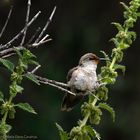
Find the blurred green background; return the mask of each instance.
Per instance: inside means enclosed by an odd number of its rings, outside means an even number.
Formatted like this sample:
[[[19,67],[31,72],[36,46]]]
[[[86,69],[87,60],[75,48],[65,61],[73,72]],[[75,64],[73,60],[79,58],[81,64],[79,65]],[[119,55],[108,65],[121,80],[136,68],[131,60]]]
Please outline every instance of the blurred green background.
[[[53,40],[45,45],[33,50],[33,52],[38,56],[38,60],[42,67],[38,72],[39,75],[52,79],[64,82],[66,81],[66,76],[69,69],[77,65],[79,59],[85,52],[93,52],[100,56],[102,56],[100,49],[110,54],[114,45],[108,41],[113,37],[117,31],[110,23],[114,21],[123,23],[123,9],[118,0],[74,0],[76,1],[68,0],[32,0],[32,4],[30,18],[33,17],[39,10],[43,11],[39,18],[28,31],[27,39],[34,33],[38,26],[43,27],[47,20],[54,6],[57,5],[57,10],[52,22],[47,31]],[[122,64],[126,64],[126,73],[123,77],[121,71],[116,83],[117,84],[109,86],[109,98],[108,103],[116,110],[116,122],[113,123],[108,113],[104,111],[101,123],[99,126],[95,126],[99,133],[100,133],[103,140],[140,140],[140,65],[140,51],[139,47],[140,37],[140,19],[136,24],[134,31],[138,32],[137,39],[133,44],[125,53],[124,59]],[[55,122],[59,123],[65,130],[69,131],[72,127],[76,125],[77,120],[81,118],[79,105],[72,111],[68,113],[60,111],[61,101],[64,93],[52,87],[43,85],[38,86],[31,82],[24,79],[23,86],[25,89],[23,94],[16,97],[15,102],[29,102],[35,109],[38,113],[38,115],[33,115],[18,109],[14,120],[7,120],[14,127],[9,135],[30,136],[37,136],[39,140],[59,140],[58,132],[55,126]],[[0,29],[1,29],[6,19],[11,4],[14,5],[13,13],[7,29],[3,36],[0,40],[0,44],[3,44],[12,38],[24,25],[27,0],[0,0]],[[6,97],[8,97],[9,73],[4,68],[0,68],[0,89],[4,92]],[[100,64],[97,71],[100,72],[100,67],[104,64]],[[129,0],[124,0],[127,4]]]

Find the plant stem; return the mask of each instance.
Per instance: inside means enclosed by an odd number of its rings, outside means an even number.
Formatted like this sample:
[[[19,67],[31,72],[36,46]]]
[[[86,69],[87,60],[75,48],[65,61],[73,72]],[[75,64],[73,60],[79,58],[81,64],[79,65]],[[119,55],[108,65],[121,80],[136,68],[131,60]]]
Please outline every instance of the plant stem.
[[[8,111],[10,110],[7,110],[4,114],[3,118],[2,119],[2,124],[4,125],[6,121],[8,115]],[[8,102],[6,103],[9,105],[10,105],[13,99],[13,98],[12,94],[9,98]]]
[[[110,65],[110,69],[113,69],[114,65],[116,62],[116,58],[115,55]]]
[[[86,125],[87,122],[90,116],[90,112],[88,112],[85,116],[83,120],[81,121],[80,128],[81,128]],[[97,98],[94,98],[93,102],[91,103],[94,107],[97,102],[98,101]]]

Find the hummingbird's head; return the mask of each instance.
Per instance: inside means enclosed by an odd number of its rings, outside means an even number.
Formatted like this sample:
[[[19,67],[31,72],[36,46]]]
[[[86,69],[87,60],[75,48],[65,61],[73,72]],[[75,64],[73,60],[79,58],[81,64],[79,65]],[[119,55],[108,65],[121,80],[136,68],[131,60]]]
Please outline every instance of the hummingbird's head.
[[[98,64],[100,60],[101,59],[94,54],[92,53],[88,53],[84,55],[80,58],[79,65],[81,65],[88,62],[93,62],[94,64]]]

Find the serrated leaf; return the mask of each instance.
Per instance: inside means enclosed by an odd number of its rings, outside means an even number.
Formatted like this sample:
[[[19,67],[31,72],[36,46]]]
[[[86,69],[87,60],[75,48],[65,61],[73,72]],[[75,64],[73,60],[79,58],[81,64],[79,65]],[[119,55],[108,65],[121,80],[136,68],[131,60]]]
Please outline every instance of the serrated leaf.
[[[3,100],[4,96],[3,93],[0,91],[0,101],[5,101]]]
[[[13,106],[19,107],[19,108],[31,113],[36,114],[37,114],[33,108],[27,103],[19,103]]]
[[[35,75],[31,73],[27,73],[26,75],[25,73],[25,77],[26,77],[30,80],[37,84],[37,85],[41,85],[40,84],[38,80],[35,76]]]
[[[98,107],[99,106],[101,108],[106,110],[110,112],[111,115],[114,123],[115,120],[115,113],[114,109],[107,104],[105,103],[99,103]]]
[[[8,68],[12,73],[14,69],[14,64],[8,60],[0,58],[0,62],[7,68]]]
[[[56,126],[59,132],[59,133],[61,140],[69,140],[69,138],[68,133],[63,130],[63,129],[59,124],[55,123]]]
[[[86,125],[83,127],[83,131],[85,131],[89,133],[89,134],[92,138],[96,137],[95,131],[93,129],[90,125]]]

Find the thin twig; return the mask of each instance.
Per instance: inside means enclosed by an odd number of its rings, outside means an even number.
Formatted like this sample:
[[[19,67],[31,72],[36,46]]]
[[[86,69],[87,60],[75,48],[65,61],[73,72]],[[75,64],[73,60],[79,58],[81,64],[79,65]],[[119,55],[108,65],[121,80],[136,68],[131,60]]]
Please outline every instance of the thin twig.
[[[20,37],[24,32],[25,28],[28,28],[37,18],[41,12],[40,10],[31,20],[27,25],[27,27],[24,27],[16,36],[12,38],[9,42],[2,46],[1,47],[0,49],[8,48],[11,44],[12,43]]]
[[[15,53],[15,49],[13,48],[7,48],[9,49],[5,49],[1,51],[0,52],[0,58],[2,58],[9,57],[15,54],[14,51]],[[36,43],[32,44],[28,44],[23,47],[24,46],[18,46],[14,48],[17,48],[20,50],[22,50],[26,47],[29,48],[33,48],[38,47],[52,40],[53,39],[50,39],[46,40],[40,43],[41,42],[34,44]]]
[[[35,67],[31,72],[33,74],[42,66],[40,65],[39,65]]]
[[[62,91],[72,95],[76,96],[76,94],[64,88],[59,86],[52,83],[46,82],[48,81],[43,81],[39,80],[39,82],[43,84],[52,86],[58,88],[56,89],[60,89]]]
[[[23,37],[20,45],[21,47],[23,45],[25,40],[28,27],[27,24],[28,26],[29,18],[30,10],[31,4],[31,0],[28,0],[27,9],[27,11],[25,23],[25,29],[23,33]]]
[[[39,36],[36,40],[35,43],[39,42],[39,41],[43,35],[46,30],[48,26],[51,22],[54,14],[56,10],[56,6],[55,6],[47,22]]]
[[[7,58],[16,54],[16,53],[13,52],[13,53],[8,54],[1,57],[2,58]]]
[[[13,6],[12,5],[8,15],[7,19],[4,25],[0,34],[0,39],[3,34],[6,28],[8,23],[11,16],[12,10],[13,10]]]
[[[41,40],[39,43],[35,43],[30,45],[26,45],[29,47],[37,47],[46,43],[52,40],[51,38],[49,39],[48,39],[44,41],[41,42]]]
[[[42,42],[45,40],[46,40],[47,36],[48,37],[50,36],[47,34],[39,41]]]
[[[38,76],[39,75],[35,75],[36,78],[41,81],[51,83],[59,86],[68,88],[68,85],[64,83],[53,80],[52,80]]]
[[[31,44],[31,43],[35,38],[38,33],[41,29],[39,26],[38,28],[33,35],[29,40],[25,46],[27,46],[27,44]]]

